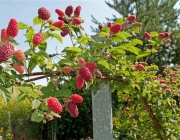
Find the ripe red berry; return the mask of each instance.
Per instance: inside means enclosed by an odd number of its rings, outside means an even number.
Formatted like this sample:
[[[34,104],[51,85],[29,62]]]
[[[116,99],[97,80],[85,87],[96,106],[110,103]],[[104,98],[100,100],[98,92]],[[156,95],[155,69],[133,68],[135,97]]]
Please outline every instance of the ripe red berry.
[[[14,53],[14,46],[9,42],[5,42],[0,48],[0,60],[5,61],[9,59]]]
[[[64,23],[64,21],[62,20],[60,20],[55,22],[54,21],[53,26],[60,28],[63,27]]]
[[[76,85],[77,89],[79,89],[83,88],[84,84],[84,78],[82,76],[78,75],[76,78]]]
[[[84,66],[85,67],[81,67],[79,71],[80,75],[83,77],[86,82],[90,82],[92,79],[92,75],[88,68]]]
[[[167,42],[167,44],[171,42],[171,39],[167,39],[165,42],[166,44]]]
[[[1,40],[2,42],[6,42],[8,39],[8,37],[6,28],[5,28],[1,30]]]
[[[12,17],[12,20],[11,18],[7,28],[7,35],[13,37],[17,36],[18,32],[18,22],[14,19]]]
[[[49,109],[58,114],[59,114],[63,111],[63,107],[62,106],[57,98],[50,97],[47,101],[47,105]]]
[[[38,9],[38,14],[39,18],[43,19],[44,20],[48,20],[50,17],[50,13],[46,8],[42,7]]]
[[[158,36],[158,38],[165,38],[165,34],[163,33],[159,33]]]
[[[111,26],[110,30],[111,34],[116,34],[122,29],[122,25],[120,24],[115,24]]]
[[[61,36],[64,37],[68,34],[69,34],[69,29],[68,28],[64,28],[63,30],[62,28]]]
[[[100,31],[101,30],[102,30],[103,25],[101,24],[100,23],[98,27]]]
[[[24,51],[23,53],[21,50],[17,50],[17,52],[16,50],[14,54],[16,58],[20,61],[24,61],[25,59]]]
[[[63,67],[63,72],[66,73],[70,73],[71,72],[71,68],[67,66],[65,67]]]
[[[58,18],[59,20],[63,20],[64,22],[64,17],[59,16]]]
[[[73,8],[70,4],[66,9],[65,12],[65,13],[69,18],[72,14],[74,9]]]
[[[80,25],[82,23],[81,19],[80,19],[76,17],[72,19],[73,24],[78,25]]]
[[[164,32],[165,36],[165,37],[169,37],[170,35],[170,33],[166,32]]]
[[[97,67],[97,65],[93,62],[86,62],[86,65],[85,65],[89,70],[91,73],[94,73],[94,71]]]
[[[144,70],[145,69],[144,65],[140,64],[137,64],[135,67],[136,70]]]
[[[82,103],[83,101],[83,97],[77,94],[73,94],[71,97],[71,100],[75,103]]]
[[[82,58],[77,58],[78,61],[82,64],[86,63],[84,62],[86,61]]]
[[[111,28],[113,24],[110,22],[109,21],[107,25],[110,29]]]
[[[25,73],[24,72],[24,68],[21,64],[17,62],[13,62],[12,66],[15,70],[21,74]]]
[[[44,38],[43,34],[39,33],[37,33],[33,38],[33,44],[36,45],[40,44],[44,39]]]
[[[127,20],[130,22],[134,22],[136,20],[136,16],[135,15],[132,15],[128,16]]]
[[[81,6],[77,6],[74,12],[74,16],[80,16],[81,8],[82,10]]]
[[[63,11],[59,9],[56,9],[55,11],[58,15],[60,17],[64,17],[64,15],[65,15]]]
[[[144,32],[144,35],[148,40],[152,38],[150,34],[148,32]]]
[[[68,112],[69,112],[72,117],[77,117],[79,113],[78,110],[76,103],[72,102],[74,101],[69,101],[68,103],[67,101],[66,108]]]

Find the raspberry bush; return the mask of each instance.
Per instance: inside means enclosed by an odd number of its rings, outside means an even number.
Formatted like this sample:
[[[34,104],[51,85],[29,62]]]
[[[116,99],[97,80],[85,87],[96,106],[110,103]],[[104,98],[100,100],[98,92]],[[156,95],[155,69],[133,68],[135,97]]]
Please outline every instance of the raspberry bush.
[[[143,42],[138,37],[142,25],[140,21],[136,21],[136,15],[131,15],[124,19],[119,17],[114,23],[109,23],[105,26],[99,25],[99,29],[98,37],[104,41],[96,42],[91,36],[87,35],[83,26],[84,19],[80,17],[82,10],[81,5],[75,8],[70,5],[64,11],[60,9],[54,9],[57,14],[57,19],[51,19],[51,12],[47,9],[43,7],[37,9],[37,14],[33,21],[33,26],[11,18],[6,28],[2,29],[1,33],[0,52],[0,87],[1,93],[7,103],[11,96],[8,88],[15,88],[20,91],[18,99],[21,101],[27,98],[32,102],[32,108],[31,121],[45,123],[56,118],[61,119],[61,114],[66,111],[73,117],[78,117],[79,113],[78,107],[81,102],[83,105],[83,98],[79,95],[86,91],[97,88],[99,83],[109,81],[111,85],[111,92],[117,95],[118,101],[122,105],[118,108],[120,117],[114,117],[114,129],[115,137],[125,137],[128,139],[180,139],[180,124],[179,126],[180,112],[179,104],[180,92],[179,87],[180,83],[179,79],[180,69],[178,65],[171,68],[167,66],[159,67],[154,64],[147,64],[147,60],[158,52],[159,46],[166,43],[167,47],[171,41],[169,33],[146,32],[142,35],[147,39],[147,49],[142,51]],[[51,45],[47,43],[47,39],[57,39],[61,45],[64,39],[69,34],[73,46],[65,47],[63,51],[50,54],[45,50]],[[24,52],[14,49],[19,45],[15,38],[21,30],[26,30],[25,34],[26,38],[25,43],[29,43],[29,49]],[[34,81],[44,78],[47,78],[47,86],[35,85]],[[40,24],[40,28],[37,32],[33,27]],[[34,71],[35,67],[39,67],[40,71]],[[163,72],[159,73],[163,67]]]

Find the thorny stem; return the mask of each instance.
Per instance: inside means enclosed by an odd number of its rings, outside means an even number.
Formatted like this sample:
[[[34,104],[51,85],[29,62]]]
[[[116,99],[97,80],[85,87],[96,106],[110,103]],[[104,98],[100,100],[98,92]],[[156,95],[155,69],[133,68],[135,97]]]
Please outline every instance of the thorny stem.
[[[158,128],[160,128],[158,127],[162,128],[161,124],[159,122],[156,117],[153,113],[153,112],[152,108],[148,105],[147,101],[143,98],[142,97],[142,101],[146,109],[149,113],[150,118],[151,117],[154,127],[154,128],[156,131],[158,135],[161,140],[164,140]]]

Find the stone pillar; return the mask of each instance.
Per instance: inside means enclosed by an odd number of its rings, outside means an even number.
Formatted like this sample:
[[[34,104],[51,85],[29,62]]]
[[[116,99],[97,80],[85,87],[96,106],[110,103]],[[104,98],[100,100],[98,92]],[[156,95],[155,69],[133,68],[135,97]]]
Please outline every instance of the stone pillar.
[[[113,132],[112,115],[112,103],[110,89],[110,84],[108,83],[101,83],[99,86],[97,91],[92,91],[92,103],[93,121],[93,140],[113,140]]]

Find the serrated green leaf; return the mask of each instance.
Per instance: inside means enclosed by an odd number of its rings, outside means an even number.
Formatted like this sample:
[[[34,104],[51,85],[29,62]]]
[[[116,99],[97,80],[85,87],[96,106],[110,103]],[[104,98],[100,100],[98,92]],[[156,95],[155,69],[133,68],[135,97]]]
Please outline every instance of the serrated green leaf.
[[[77,47],[73,46],[68,48],[67,48],[63,51],[68,52],[70,52],[81,53],[82,51],[83,50]]]
[[[54,33],[50,33],[51,36],[55,38],[61,43],[63,43],[62,36],[61,38],[60,34]]]
[[[41,110],[44,111],[48,111],[48,106],[45,104],[41,104],[40,107]]]
[[[105,32],[101,32],[97,34],[99,35],[97,36],[102,37],[106,37],[107,33]]]
[[[36,92],[34,91],[33,90],[31,87],[17,87],[18,90],[24,93],[28,93],[26,94],[30,97],[37,98],[38,96]]]
[[[63,31],[59,28],[54,26],[46,26],[46,28],[47,28],[58,31]]]
[[[106,33],[109,32],[110,28],[106,26],[103,26],[101,30],[101,31]]]
[[[133,27],[132,29],[135,33],[139,33],[139,27]]]
[[[18,25],[18,29],[28,29],[30,27],[28,25],[22,22],[19,22]]]
[[[117,24],[115,23],[123,24],[124,22],[123,18],[117,18],[115,22],[113,23]]]
[[[37,62],[36,59],[32,58],[31,57],[29,64],[28,71],[32,72],[35,67],[37,66]]]
[[[34,30],[29,30],[26,34],[27,41],[31,41],[34,35]]]
[[[45,42],[46,43],[42,43],[38,45],[38,48],[43,51],[46,51],[47,47],[47,43]]]
[[[39,16],[37,16],[33,18],[33,24],[35,25],[44,23],[43,22],[43,20],[39,18],[37,17]]]
[[[20,102],[24,100],[27,96],[25,93],[22,92],[18,94],[18,96],[17,101]]]
[[[72,91],[68,89],[59,89],[61,90],[57,90],[55,94],[57,94],[54,96],[59,97],[70,97],[72,93]]]
[[[157,37],[158,35],[158,33],[156,32],[150,32],[150,35],[153,37]]]
[[[113,35],[112,40],[117,42],[121,41],[119,42],[124,41],[129,37],[131,37],[131,35],[129,33],[122,31],[123,32],[119,32],[118,34]]]
[[[143,52],[141,53],[136,56],[136,60],[140,59],[149,55],[149,52]]]
[[[137,55],[140,53],[141,53],[141,49],[140,49],[136,47],[132,46],[132,44],[124,44],[121,46],[120,47],[127,51],[131,52]]]
[[[111,70],[107,61],[105,60],[100,60],[96,63],[99,65],[105,68],[106,69],[111,71]]]
[[[4,85],[5,83],[5,78],[4,73],[0,73],[0,80]]]
[[[44,115],[42,111],[34,111],[31,116],[31,121],[37,122],[41,122],[44,118]]]
[[[133,46],[138,45],[143,45],[143,42],[141,40],[137,39],[133,39],[131,42]]]
[[[32,102],[32,109],[36,109],[40,106],[41,102],[40,100],[36,99],[35,98]]]
[[[2,96],[4,99],[6,103],[6,105],[9,101],[11,97],[11,93],[4,87],[1,85],[0,84],[0,89],[2,92],[1,91]]]

